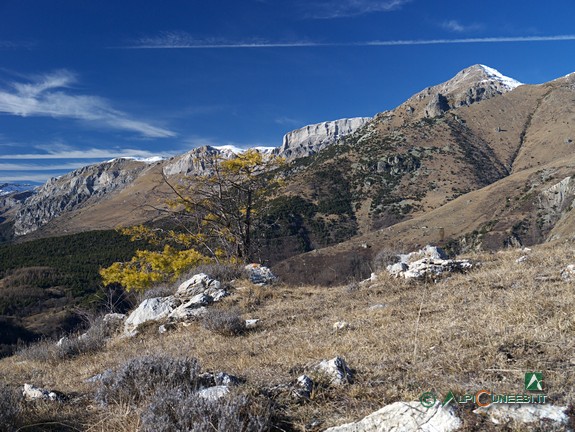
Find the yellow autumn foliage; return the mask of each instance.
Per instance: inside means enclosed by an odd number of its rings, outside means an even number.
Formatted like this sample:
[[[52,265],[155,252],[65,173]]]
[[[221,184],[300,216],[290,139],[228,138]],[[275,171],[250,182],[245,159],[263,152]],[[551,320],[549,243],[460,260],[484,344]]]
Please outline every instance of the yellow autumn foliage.
[[[178,250],[167,244],[161,252],[154,251],[138,250],[133,258],[128,263],[117,262],[106,268],[102,268],[100,271],[104,284],[119,283],[128,290],[145,290],[153,285],[161,282],[172,281],[176,279],[189,269],[199,265],[211,263],[215,260],[203,254],[194,249]]]

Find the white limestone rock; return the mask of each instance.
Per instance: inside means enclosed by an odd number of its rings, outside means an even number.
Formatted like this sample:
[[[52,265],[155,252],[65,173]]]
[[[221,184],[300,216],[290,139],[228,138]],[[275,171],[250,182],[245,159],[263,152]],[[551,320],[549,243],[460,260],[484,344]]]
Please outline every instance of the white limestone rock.
[[[314,382],[308,375],[302,375],[297,378],[297,380],[292,391],[292,395],[297,399],[309,399],[313,391],[314,386]]]
[[[139,325],[152,321],[158,321],[168,317],[172,311],[181,303],[171,296],[168,297],[159,297],[147,299],[141,302],[139,306],[133,311],[130,314],[124,323],[124,334],[127,336],[134,336]]]
[[[289,132],[284,136],[282,146],[278,149],[277,154],[289,161],[294,160],[298,158],[310,156],[318,152],[328,146],[335,143],[340,138],[353,133],[371,120],[371,118],[360,117],[358,118],[349,118],[309,125],[299,129]]]
[[[189,299],[200,294],[208,294],[206,295],[218,294],[221,289],[221,282],[211,278],[206,273],[200,273],[180,284],[175,294],[176,297],[180,298]]]
[[[462,426],[462,421],[455,415],[451,406],[443,407],[438,403],[429,408],[424,408],[418,400],[413,402],[397,402],[386,406],[355,423],[351,423],[326,429],[325,432],[443,432],[448,432],[455,431]]]
[[[396,277],[403,277],[407,279],[412,279],[435,278],[445,273],[458,272],[465,272],[471,269],[474,265],[468,260],[453,260],[449,259],[443,250],[438,247],[428,245],[424,248],[418,251],[407,254],[398,255],[400,262],[395,264],[389,265],[387,268],[388,273]]]
[[[474,410],[474,413],[485,415],[495,424],[504,424],[513,421],[519,423],[534,423],[546,420],[559,425],[566,425],[568,421],[568,417],[566,413],[567,407],[560,407],[551,405],[517,404],[494,404]]]
[[[327,379],[330,384],[338,386],[353,382],[353,373],[343,358],[339,357],[339,356],[329,360],[323,360],[313,368],[313,371],[322,378]]]
[[[215,386],[202,389],[197,392],[196,395],[201,398],[210,401],[216,401],[221,398],[226,396],[230,391],[228,386],[224,385]]]
[[[260,320],[261,319],[249,319],[245,320],[245,328],[248,329],[252,329],[257,327]]]
[[[271,271],[269,268],[264,266],[260,264],[253,263],[245,266],[245,269],[248,275],[249,280],[254,284],[259,285],[266,285],[274,283],[277,279],[275,275]]]
[[[184,326],[187,326],[185,322],[190,321],[197,320],[203,317],[207,312],[207,308],[203,306],[199,307],[195,307],[195,305],[190,305],[194,307],[187,307],[186,308],[187,304],[182,304],[173,310],[168,316],[169,319],[173,321],[184,321]]]
[[[41,400],[56,401],[60,399],[56,393],[52,391],[37,387],[33,385],[25,383],[23,387],[23,395],[25,399],[30,401],[37,400]]]
[[[333,324],[333,329],[337,331],[342,330],[346,330],[351,328],[350,324],[348,322],[344,321],[338,321]]]

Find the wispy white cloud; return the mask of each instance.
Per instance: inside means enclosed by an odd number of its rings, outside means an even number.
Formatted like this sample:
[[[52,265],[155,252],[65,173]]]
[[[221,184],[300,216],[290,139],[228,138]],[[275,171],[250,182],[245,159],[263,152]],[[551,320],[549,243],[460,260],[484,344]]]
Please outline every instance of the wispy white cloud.
[[[36,45],[34,42],[26,41],[16,41],[4,40],[0,40],[0,50],[6,50],[19,49],[23,48],[28,49],[32,48]]]
[[[76,159],[80,160],[91,159],[103,160],[115,158],[128,157],[151,158],[149,157],[162,156],[168,157],[174,155],[177,151],[152,152],[147,150],[127,148],[89,148],[83,149],[60,143],[52,143],[50,144],[33,146],[36,152],[16,154],[6,154],[0,155],[0,160],[34,160],[57,159]]]
[[[281,125],[293,127],[294,126],[302,125],[303,123],[302,121],[297,119],[285,116],[281,116],[274,119],[274,122]]]
[[[76,161],[78,162],[61,163],[55,164],[43,165],[31,163],[0,163],[0,171],[45,171],[68,170],[74,170],[81,167],[85,165],[85,161]]]
[[[265,41],[254,43],[227,41],[221,43],[193,42],[186,43],[182,41],[174,45],[163,43],[158,39],[155,44],[147,45],[133,45],[120,47],[126,49],[220,49],[224,48],[235,49],[278,48],[317,47],[345,47],[378,46],[398,46],[421,45],[463,44],[484,43],[517,43],[540,42],[575,41],[575,35],[555,35],[551,36],[523,36],[501,37],[463,38],[419,39],[393,40],[380,40],[338,43],[330,43],[303,41],[301,42],[279,42]]]
[[[448,20],[441,23],[441,27],[446,30],[451,32],[460,33],[468,32],[477,31],[484,27],[480,24],[475,23],[473,24],[463,24],[457,20]]]
[[[295,41],[277,42],[259,38],[254,38],[239,40],[230,40],[222,38],[196,38],[186,32],[178,31],[172,32],[163,32],[156,36],[145,37],[132,41],[127,45],[118,48],[131,49],[166,49],[189,48],[203,49],[218,48],[254,48],[277,47],[292,47],[317,46],[317,43],[308,41]]]
[[[307,1],[305,4],[305,17],[313,19],[330,19],[352,17],[378,12],[389,12],[399,9],[412,0],[318,0],[314,1]]]
[[[77,82],[76,76],[68,71],[63,70],[37,77],[30,82],[11,82],[8,89],[0,89],[0,112],[23,117],[33,116],[75,119],[110,128],[134,132],[146,137],[156,138],[175,137],[176,133],[166,129],[154,126],[146,122],[134,119],[124,112],[114,109],[106,99],[97,96],[69,94],[71,86]]]

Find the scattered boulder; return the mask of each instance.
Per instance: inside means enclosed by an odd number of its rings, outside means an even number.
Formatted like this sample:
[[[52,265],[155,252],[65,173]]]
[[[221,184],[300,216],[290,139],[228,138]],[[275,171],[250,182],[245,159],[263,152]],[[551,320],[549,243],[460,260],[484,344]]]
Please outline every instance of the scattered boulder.
[[[455,260],[449,259],[443,250],[438,247],[428,245],[424,248],[418,251],[407,254],[399,255],[400,262],[387,267],[388,272],[395,277],[403,277],[407,279],[413,279],[436,278],[445,273],[458,272],[465,272],[473,267],[472,263],[468,260]]]
[[[23,395],[25,399],[30,401],[37,400],[42,400],[57,401],[61,399],[61,397],[57,393],[53,391],[40,388],[30,384],[24,384],[23,389]]]
[[[154,321],[158,321],[168,317],[173,310],[180,304],[174,297],[170,296],[168,297],[159,297],[146,299],[133,311],[130,314],[124,323],[124,333],[129,336],[135,335],[138,327],[145,322]]]
[[[424,408],[418,400],[413,402],[398,402],[388,405],[357,422],[329,428],[324,432],[390,432],[394,431],[411,432],[449,432],[454,431],[462,426],[462,421],[455,415],[452,406],[442,407],[439,402],[428,408]]]
[[[184,299],[189,299],[200,294],[208,295],[214,298],[218,297],[218,300],[224,296],[225,296],[226,291],[222,289],[220,281],[210,278],[206,273],[200,273],[180,284],[175,294],[176,297]]]
[[[245,269],[249,279],[253,284],[260,285],[266,285],[271,284],[275,282],[277,278],[271,271],[268,267],[263,266],[260,264],[249,264],[245,266]]]
[[[297,378],[297,380],[292,391],[292,395],[297,399],[310,399],[314,386],[314,382],[308,375],[302,375]]]
[[[315,366],[313,367],[313,371],[321,378],[328,380],[330,384],[339,386],[353,382],[353,372],[348,366],[344,359],[338,356],[330,360],[324,360]]]
[[[221,283],[205,274],[201,273],[180,284],[174,296],[149,298],[143,301],[124,321],[124,335],[129,336],[134,336],[139,325],[151,321],[160,321],[166,319],[173,321],[185,321],[198,319],[205,315],[207,306],[221,299],[229,294],[227,290],[221,287]],[[162,333],[168,327],[160,327],[158,332]],[[108,319],[120,320],[120,316]]]
[[[503,424],[512,421],[520,423],[530,423],[541,422],[545,420],[565,426],[568,422],[568,417],[566,413],[567,408],[550,405],[516,404],[493,404],[486,407],[481,407],[475,410],[474,413],[485,415],[495,424]]]
[[[189,321],[201,319],[207,312],[207,308],[203,306],[198,307],[198,305],[193,303],[184,303],[179,306],[171,312],[168,316],[168,318],[174,321]]]
[[[227,395],[230,391],[228,386],[222,385],[218,385],[220,386],[215,386],[202,389],[196,392],[197,396],[203,399],[210,401],[215,401]]]

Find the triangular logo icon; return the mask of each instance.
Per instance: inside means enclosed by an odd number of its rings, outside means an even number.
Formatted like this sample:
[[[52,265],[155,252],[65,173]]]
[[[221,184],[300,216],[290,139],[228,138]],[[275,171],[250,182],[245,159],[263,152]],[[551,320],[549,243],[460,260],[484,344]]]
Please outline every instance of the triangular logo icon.
[[[449,392],[444,399],[442,403],[442,406],[444,406],[448,405],[451,401],[453,401],[455,397],[454,396],[452,391],[450,390]]]
[[[542,383],[543,381],[543,376],[541,372],[527,372],[525,375],[525,390],[532,391],[543,391]]]

